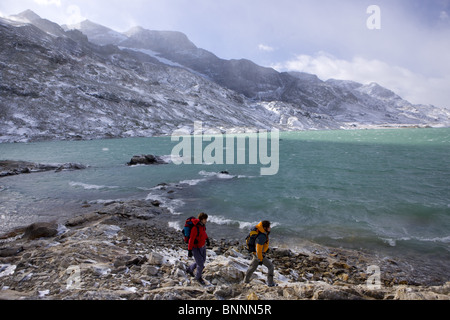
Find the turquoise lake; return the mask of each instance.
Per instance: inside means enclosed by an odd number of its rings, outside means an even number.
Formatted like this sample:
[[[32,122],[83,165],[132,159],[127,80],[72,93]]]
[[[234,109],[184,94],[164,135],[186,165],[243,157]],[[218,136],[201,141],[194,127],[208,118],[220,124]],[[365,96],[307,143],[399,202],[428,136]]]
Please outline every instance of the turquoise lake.
[[[169,137],[136,138],[84,141],[62,141],[12,144],[0,144],[0,160],[23,160],[44,163],[78,162],[89,166],[86,170],[37,173],[0,178],[0,232],[39,220],[47,220],[77,213],[83,204],[101,204],[110,200],[155,199],[163,201],[173,214],[160,220],[171,227],[180,228],[185,218],[203,211],[209,213],[208,232],[212,237],[243,238],[251,226],[263,219],[273,221],[272,240],[295,246],[306,240],[323,245],[369,251],[391,256],[403,255],[412,259],[422,259],[444,269],[450,263],[450,128],[425,129],[404,129],[288,132],[280,133],[279,150],[279,169],[277,175],[265,176],[260,175],[261,164],[195,164],[144,166],[126,166],[133,155],[150,154],[165,156],[168,160],[175,144]]]

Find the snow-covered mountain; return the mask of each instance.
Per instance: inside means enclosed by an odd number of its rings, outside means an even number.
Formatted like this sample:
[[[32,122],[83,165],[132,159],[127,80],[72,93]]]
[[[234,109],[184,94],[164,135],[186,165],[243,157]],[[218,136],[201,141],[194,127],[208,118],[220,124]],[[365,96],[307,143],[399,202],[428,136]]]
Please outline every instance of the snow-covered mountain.
[[[127,39],[127,36],[121,33],[115,31],[111,29],[97,24],[88,20],[79,23],[71,26],[64,25],[60,26],[66,31],[71,29],[82,30],[84,34],[89,34],[89,40],[94,43],[101,45],[113,44],[115,45]]]
[[[205,50],[196,47],[183,33],[170,31],[152,31],[137,27],[122,34],[89,21],[72,26],[60,26],[27,11],[0,21],[0,142],[52,139],[87,139],[111,137],[145,136],[171,134],[175,129],[184,128],[192,130],[194,121],[203,121],[204,128],[239,131],[277,128],[281,130],[332,129],[346,128],[364,125],[449,125],[449,111],[431,106],[413,105],[377,84],[364,85],[353,82],[336,80],[322,81],[313,75],[301,73],[283,73],[259,66],[248,60],[224,60]]]

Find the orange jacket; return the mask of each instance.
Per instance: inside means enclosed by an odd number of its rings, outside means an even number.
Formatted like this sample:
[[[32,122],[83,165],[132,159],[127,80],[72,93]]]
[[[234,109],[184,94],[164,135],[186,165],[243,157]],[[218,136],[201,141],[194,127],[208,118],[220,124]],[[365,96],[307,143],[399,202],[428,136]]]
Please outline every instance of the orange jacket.
[[[256,250],[255,254],[261,262],[263,259],[263,253],[264,253],[268,250],[269,246],[269,233],[267,233],[264,229],[262,225],[262,220],[256,227],[260,233],[258,235],[256,239]]]

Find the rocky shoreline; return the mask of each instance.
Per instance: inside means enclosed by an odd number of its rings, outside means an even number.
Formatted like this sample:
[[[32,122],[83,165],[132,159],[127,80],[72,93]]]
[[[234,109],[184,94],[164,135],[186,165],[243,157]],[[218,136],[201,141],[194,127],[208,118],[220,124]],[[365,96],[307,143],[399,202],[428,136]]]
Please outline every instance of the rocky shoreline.
[[[31,162],[24,161],[4,160],[0,160],[0,178],[3,177],[22,174],[26,174],[39,172],[52,171],[59,172],[65,170],[79,170],[86,169],[85,165],[77,163],[51,164],[43,164]]]
[[[187,257],[186,247],[179,232],[160,222],[171,213],[156,201],[133,200],[108,204],[101,209],[69,219],[65,223],[45,222],[14,230],[0,237],[0,300],[322,300],[450,300],[450,282],[429,286],[417,284],[414,279],[400,272],[395,261],[380,261],[361,252],[326,248],[312,252],[295,252],[287,248],[273,248],[269,254],[274,263],[276,287],[268,287],[265,283],[267,269],[260,266],[250,284],[243,284],[244,275],[251,258],[239,241],[231,239],[212,239],[204,272],[204,278],[208,285],[201,286],[186,272],[186,268],[193,260]],[[382,269],[378,284],[372,268],[375,264]]]

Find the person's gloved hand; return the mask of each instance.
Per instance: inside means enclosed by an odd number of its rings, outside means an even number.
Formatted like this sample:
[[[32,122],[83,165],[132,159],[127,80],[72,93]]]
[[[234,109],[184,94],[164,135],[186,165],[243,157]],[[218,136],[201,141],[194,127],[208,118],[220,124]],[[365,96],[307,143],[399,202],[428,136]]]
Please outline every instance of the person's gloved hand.
[[[210,244],[210,241],[208,237],[206,240],[206,244],[209,248]]]
[[[188,250],[188,257],[192,257],[193,255],[192,250]]]

